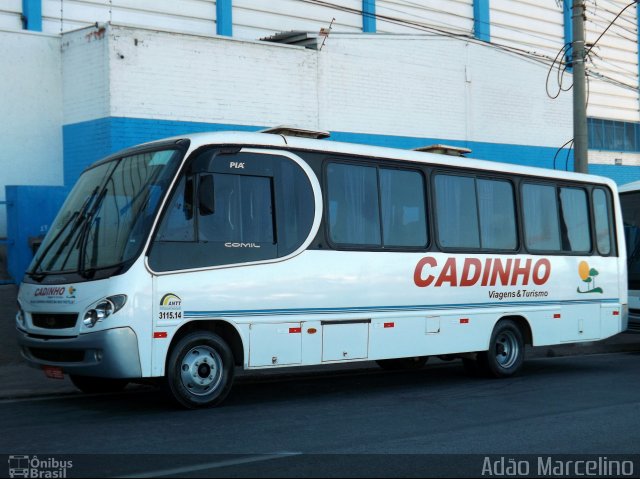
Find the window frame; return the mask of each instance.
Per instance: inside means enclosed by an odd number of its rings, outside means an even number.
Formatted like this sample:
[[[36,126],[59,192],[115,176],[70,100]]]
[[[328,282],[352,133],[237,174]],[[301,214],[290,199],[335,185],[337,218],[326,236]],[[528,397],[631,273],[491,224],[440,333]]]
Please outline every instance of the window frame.
[[[214,144],[207,144],[191,151],[185,159],[176,174],[172,184],[156,218],[144,252],[146,268],[157,276],[194,271],[206,271],[219,269],[276,263],[292,258],[310,248],[320,229],[322,222],[322,188],[319,180],[312,167],[301,152],[282,148],[273,148],[248,145]],[[160,230],[174,194],[179,188],[181,179],[190,176],[194,179],[194,189],[192,193],[194,204],[194,228],[197,235],[199,231],[199,214],[197,206],[199,181],[200,174],[215,173],[223,173],[205,167],[210,160],[201,160],[202,155],[208,153],[235,156],[244,154],[271,157],[281,157],[294,164],[306,181],[310,195],[310,205],[312,214],[309,218],[309,226],[305,236],[301,236],[299,243],[293,250],[281,255],[278,249],[280,244],[281,234],[278,222],[279,214],[277,210],[280,203],[275,178],[275,172],[265,174],[246,171],[239,172],[230,170],[226,173],[248,176],[263,176],[270,179],[272,198],[272,218],[274,230],[274,245],[276,249],[276,255],[268,257],[221,263],[160,267],[152,262],[153,249],[156,244]],[[169,241],[163,242],[182,245],[189,244],[198,245],[202,244],[197,236],[194,241],[185,241],[181,242]]]
[[[498,254],[517,254],[521,252],[522,248],[522,243],[518,195],[518,186],[513,177],[508,175],[504,175],[499,173],[496,175],[479,173],[477,170],[470,170],[468,173],[463,171],[438,168],[434,168],[431,173],[431,189],[432,199],[431,204],[435,206],[430,210],[432,215],[431,222],[432,220],[434,231],[434,241],[437,246],[438,250],[443,252],[464,253],[472,252]],[[476,200],[476,211],[480,248],[452,247],[443,246],[440,242],[438,227],[436,191],[435,178],[439,175],[454,176],[458,176],[470,178],[474,179],[474,189]],[[493,181],[500,181],[508,183],[511,187],[514,211],[514,219],[516,238],[516,246],[512,249],[504,249],[482,248],[482,241],[480,209],[478,203],[477,179]]]
[[[329,155],[323,160],[322,167],[323,215],[325,241],[330,249],[340,251],[358,251],[379,252],[383,251],[394,252],[426,252],[432,248],[433,227],[430,223],[431,217],[429,212],[430,198],[427,189],[429,182],[428,176],[423,165],[406,163],[399,165],[388,159],[348,157],[341,157],[334,155]],[[366,244],[338,243],[332,239],[329,214],[329,190],[328,169],[330,164],[348,165],[373,168],[376,170],[376,183],[378,203],[378,211],[380,230],[380,245]],[[422,196],[424,205],[426,244],[422,246],[384,246],[384,227],[382,215],[382,201],[379,169],[406,171],[419,174],[422,181]]]
[[[596,185],[590,183],[570,182],[562,181],[552,182],[529,177],[522,177],[519,185],[522,221],[522,241],[524,250],[530,254],[535,255],[568,256],[594,256],[595,243],[593,224],[594,226],[593,210],[589,200],[591,197],[591,191]],[[526,223],[524,220],[524,210],[526,207],[523,196],[525,184],[548,186],[553,187],[555,191],[557,217],[558,221],[558,231],[561,236],[562,222],[560,203],[560,192],[561,188],[565,188],[582,189],[585,193],[587,200],[587,213],[589,221],[589,236],[591,244],[590,250],[577,252],[562,249],[562,236],[559,237],[560,246],[560,250],[540,250],[531,248],[527,245],[526,234]]]
[[[596,184],[591,186],[591,190],[589,196],[592,214],[593,236],[593,251],[596,252],[598,256],[607,257],[618,257],[618,249],[617,236],[614,206],[613,194],[609,188],[606,185]],[[608,254],[601,253],[598,244],[597,237],[595,213],[595,208],[593,204],[594,199],[593,196],[596,190],[600,190],[604,193],[607,209],[610,250]],[[620,210],[622,213],[622,206],[620,203]]]

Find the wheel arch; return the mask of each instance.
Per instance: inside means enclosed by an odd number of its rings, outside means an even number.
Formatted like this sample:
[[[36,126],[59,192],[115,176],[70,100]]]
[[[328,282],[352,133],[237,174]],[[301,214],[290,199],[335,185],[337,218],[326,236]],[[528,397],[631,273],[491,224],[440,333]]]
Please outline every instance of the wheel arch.
[[[167,358],[167,362],[173,348],[183,337],[192,332],[197,331],[208,331],[218,335],[227,343],[233,354],[234,362],[236,366],[243,366],[245,350],[241,333],[234,324],[224,320],[193,320],[182,325],[173,336],[168,349]]]
[[[519,328],[523,335],[524,343],[526,345],[533,345],[533,335],[531,326],[527,318],[522,315],[512,314],[500,317],[496,323],[495,322],[494,328],[500,321],[505,320],[510,320],[514,322]]]

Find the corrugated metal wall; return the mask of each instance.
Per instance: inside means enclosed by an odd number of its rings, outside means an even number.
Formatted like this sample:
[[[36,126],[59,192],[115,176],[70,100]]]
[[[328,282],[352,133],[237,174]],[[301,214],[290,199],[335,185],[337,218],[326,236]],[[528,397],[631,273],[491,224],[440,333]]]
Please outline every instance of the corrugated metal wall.
[[[632,6],[626,10],[601,39],[591,51],[588,67],[590,72],[588,115],[594,117],[639,122],[638,67],[638,37],[637,6]],[[592,44],[620,11],[629,4],[630,0],[587,0],[586,45]]]
[[[50,33],[73,30],[99,21],[193,34],[212,35],[216,33],[216,0],[42,0],[43,31]],[[589,56],[590,88],[588,115],[592,117],[640,122],[638,83],[638,8],[634,5],[627,9],[598,43]],[[334,20],[334,32],[362,32],[362,0],[232,0],[233,16],[233,36],[237,38],[258,39],[281,31],[299,30],[317,32]],[[553,59],[565,42],[562,0],[489,0],[491,43],[511,47]],[[473,0],[375,0],[377,33],[432,34],[439,38],[443,35],[472,35],[474,29]],[[586,43],[592,43],[630,0],[585,0],[587,8]],[[0,29],[21,29],[22,0],[1,0],[0,5]]]

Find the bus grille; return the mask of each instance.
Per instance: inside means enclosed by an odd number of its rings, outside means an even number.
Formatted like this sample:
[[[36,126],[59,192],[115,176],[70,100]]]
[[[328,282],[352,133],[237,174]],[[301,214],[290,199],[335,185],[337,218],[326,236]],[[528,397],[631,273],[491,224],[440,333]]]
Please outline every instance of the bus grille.
[[[66,329],[75,327],[78,318],[78,314],[50,314],[34,313],[32,316],[33,325],[40,328],[51,329]]]
[[[28,348],[31,355],[33,357],[40,360],[52,362],[83,362],[85,353],[83,350],[59,349],[29,348]]]

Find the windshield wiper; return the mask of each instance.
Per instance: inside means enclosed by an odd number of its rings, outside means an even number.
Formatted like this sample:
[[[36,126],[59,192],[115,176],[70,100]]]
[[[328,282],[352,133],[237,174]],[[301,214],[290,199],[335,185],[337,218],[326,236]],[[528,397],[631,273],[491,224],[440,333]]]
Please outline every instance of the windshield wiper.
[[[39,281],[45,276],[45,273],[43,272],[38,273],[37,271],[46,256],[58,239],[71,223],[75,219],[79,216],[79,212],[77,211],[73,213],[53,239],[41,253],[33,268],[26,273],[31,277]]]
[[[80,232],[79,241],[78,269],[78,273],[85,278],[89,278],[89,271],[85,267],[85,262],[87,239],[88,241],[87,234],[90,229],[94,219],[94,217],[98,211],[107,193],[107,187],[105,186],[92,208],[88,214]],[[96,237],[95,241],[97,241],[97,232]]]
[[[57,260],[69,243],[73,234],[86,218],[86,211],[94,198],[99,189],[97,185],[87,198],[79,210],[75,211],[65,223],[60,230],[38,257],[38,259],[31,270],[27,274],[34,279],[39,281],[43,279],[47,271],[38,271],[48,254],[53,247],[72,222],[74,222],[73,226],[60,245],[49,262],[49,267]]]

